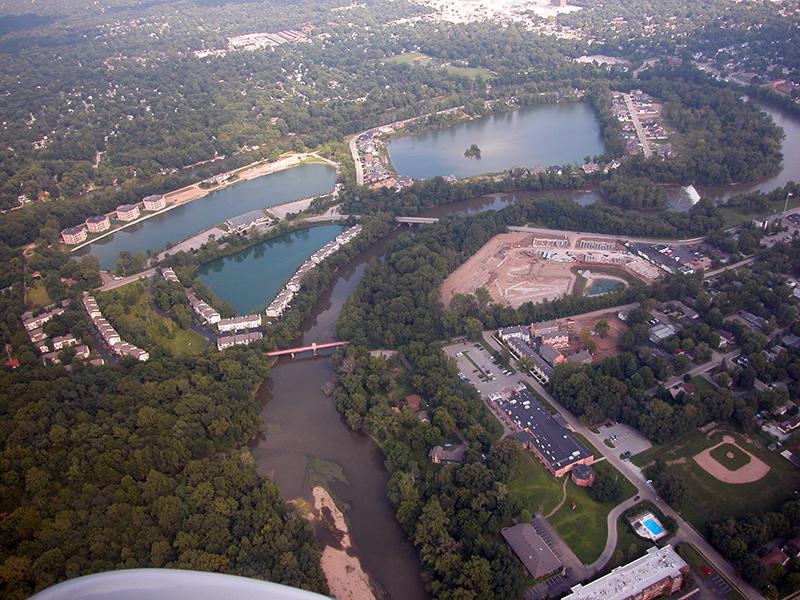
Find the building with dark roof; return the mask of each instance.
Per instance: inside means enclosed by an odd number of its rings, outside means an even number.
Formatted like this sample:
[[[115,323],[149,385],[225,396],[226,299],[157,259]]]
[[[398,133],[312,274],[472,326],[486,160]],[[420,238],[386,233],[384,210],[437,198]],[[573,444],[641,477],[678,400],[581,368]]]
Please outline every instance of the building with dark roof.
[[[502,530],[501,534],[534,579],[539,579],[561,568],[562,564],[544,540],[536,531],[530,523],[523,523]]]
[[[553,373],[553,367],[549,364],[529,346],[520,339],[521,338],[513,337],[506,340],[509,349],[516,358],[527,357],[531,358],[533,365],[532,372],[535,377],[544,383],[548,382]]]
[[[87,236],[87,229],[83,224],[78,226],[64,229],[61,233],[62,239],[65,244],[78,244],[86,240]]]
[[[226,220],[225,224],[230,232],[236,232],[248,230],[253,226],[256,226],[270,221],[268,216],[261,210],[255,210]]]
[[[134,204],[128,204],[124,205],[121,205],[116,208],[116,215],[117,219],[124,221],[131,221],[138,218],[140,215],[140,210],[138,205]]]
[[[110,228],[111,224],[110,218],[106,214],[93,216],[86,219],[85,223],[89,231],[90,232],[97,233],[105,231]]]
[[[595,475],[594,469],[586,464],[576,464],[571,471],[571,476],[572,480],[576,485],[584,487],[591,487],[594,481]]]
[[[556,333],[560,330],[560,325],[555,321],[545,321],[543,322],[533,323],[530,328],[533,337],[541,336]]]
[[[561,425],[528,390],[520,390],[512,393],[507,400],[498,402],[497,406],[506,423],[518,432],[517,438],[526,448],[530,449],[550,472],[556,477],[560,477],[570,472],[575,465],[593,463],[593,455],[572,433]]]
[[[538,353],[545,361],[553,367],[565,361],[565,359],[558,349],[551,345],[543,343],[539,348]]]
[[[166,201],[163,195],[150,195],[143,198],[144,209],[148,211],[155,211],[162,210],[166,205]]]

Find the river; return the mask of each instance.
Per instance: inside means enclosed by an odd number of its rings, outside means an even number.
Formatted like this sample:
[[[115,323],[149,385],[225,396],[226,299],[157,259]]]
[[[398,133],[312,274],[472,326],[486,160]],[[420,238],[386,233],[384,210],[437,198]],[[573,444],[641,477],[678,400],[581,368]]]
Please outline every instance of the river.
[[[381,450],[370,437],[349,430],[336,408],[332,398],[324,395],[320,388],[335,376],[327,355],[296,360],[283,359],[277,363],[256,394],[266,434],[258,437],[250,445],[260,473],[275,480],[284,498],[293,499],[302,496],[309,500],[313,481],[319,481],[320,471],[341,472],[342,481],[329,481],[327,485],[337,499],[344,504],[352,539],[365,570],[377,581],[386,598],[400,600],[421,600],[429,598],[421,580],[421,566],[415,549],[396,520],[394,510],[385,496],[389,475],[383,465],[384,458]],[[333,328],[344,302],[355,288],[369,260],[381,257],[387,240],[409,232],[396,229],[389,237],[358,256],[337,274],[330,288],[321,296],[312,314],[301,326],[302,335],[297,341],[298,345],[333,340]]]
[[[601,155],[606,151],[600,134],[600,128],[593,109],[585,103],[571,102],[535,105],[472,120],[449,127],[420,134],[392,139],[387,145],[394,167],[399,174],[423,179],[454,174],[458,179],[485,173],[501,172],[516,166],[528,168],[572,163],[583,164],[585,156]],[[481,151],[481,158],[465,158],[464,151],[473,144],[477,144]]]
[[[202,198],[185,204],[134,225],[92,244],[83,250],[98,257],[103,269],[114,269],[120,252],[124,250],[132,253],[162,250],[168,241],[175,243],[228,219],[250,211],[269,207],[295,200],[327,193],[334,189],[335,167],[322,163],[309,163],[253,179],[213,192]]]
[[[783,161],[781,166],[773,172],[761,179],[750,183],[725,186],[696,186],[703,196],[707,196],[718,202],[726,200],[734,195],[756,191],[767,192],[779,187],[785,186],[789,181],[800,182],[800,118],[790,114],[782,109],[759,100],[751,100],[765,112],[770,115],[776,124],[782,127],[786,135],[782,145]]]

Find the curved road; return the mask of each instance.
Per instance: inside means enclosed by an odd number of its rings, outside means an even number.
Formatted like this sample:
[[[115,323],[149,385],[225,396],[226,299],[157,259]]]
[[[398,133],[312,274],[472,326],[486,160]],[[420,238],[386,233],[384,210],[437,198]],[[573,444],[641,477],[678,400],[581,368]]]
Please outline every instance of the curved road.
[[[685,520],[661,499],[636,466],[620,459],[616,452],[603,444],[603,435],[594,433],[585,426],[573,415],[561,405],[535,380],[529,377],[529,382],[566,420],[572,429],[583,436],[624,476],[635,486],[641,499],[651,501],[666,515],[675,518],[679,526],[675,541],[688,542],[696,548],[712,566],[717,571],[730,581],[748,600],[763,600],[763,596],[740,578],[732,566]],[[632,498],[613,508],[608,518],[609,531],[606,547],[598,560],[588,567],[591,570],[601,568],[611,557],[616,546],[617,531],[616,518],[628,507],[635,503]]]
[[[755,589],[741,579],[731,564],[720,555],[705,539],[702,535],[661,499],[638,467],[627,461],[620,459],[617,452],[604,444],[604,436],[591,431],[563,406],[537,381],[532,377],[527,377],[527,382],[552,406],[562,415],[572,430],[584,436],[597,451],[602,456],[635,486],[640,499],[636,501],[632,498],[625,500],[610,512],[607,519],[608,531],[606,546],[598,559],[587,567],[590,574],[594,574],[606,564],[612,556],[617,544],[617,519],[628,508],[641,500],[649,500],[665,515],[673,517],[679,526],[674,543],[686,542],[694,546],[716,571],[724,576],[748,600],[764,600],[763,596]],[[496,341],[489,335],[484,337],[495,347],[499,349]],[[711,362],[702,367],[710,368]]]

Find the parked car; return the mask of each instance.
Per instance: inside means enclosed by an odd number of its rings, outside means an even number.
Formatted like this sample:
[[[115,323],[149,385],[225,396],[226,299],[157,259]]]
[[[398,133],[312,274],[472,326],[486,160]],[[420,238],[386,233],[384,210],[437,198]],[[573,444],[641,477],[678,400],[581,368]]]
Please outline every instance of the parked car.
[[[706,567],[704,565],[702,568],[701,566],[701,570],[706,576],[710,576],[712,575],[712,571]]]

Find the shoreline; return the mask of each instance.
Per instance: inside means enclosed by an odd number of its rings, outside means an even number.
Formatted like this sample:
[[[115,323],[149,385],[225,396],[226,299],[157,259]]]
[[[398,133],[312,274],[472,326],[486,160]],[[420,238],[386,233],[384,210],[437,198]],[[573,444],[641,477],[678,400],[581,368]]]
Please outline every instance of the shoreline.
[[[316,523],[327,529],[338,543],[334,545],[326,544],[321,550],[320,563],[327,580],[331,596],[339,600],[378,600],[370,575],[364,570],[352,544],[347,524],[343,513],[336,505],[329,492],[321,486],[315,486],[312,491],[314,512],[308,516],[313,525]]]
[[[98,236],[74,246],[69,251],[74,252],[113,234],[153,217],[161,215],[173,209],[204,197],[214,192],[231,187],[239,183],[302,165],[309,157],[338,168],[338,164],[314,153],[303,153],[301,154],[292,154],[272,163],[264,161],[247,166],[231,173],[238,175],[234,181],[226,181],[219,185],[204,189],[199,187],[200,182],[175,190],[168,192],[163,195],[167,204],[164,209],[142,216],[121,226],[107,231]]]

